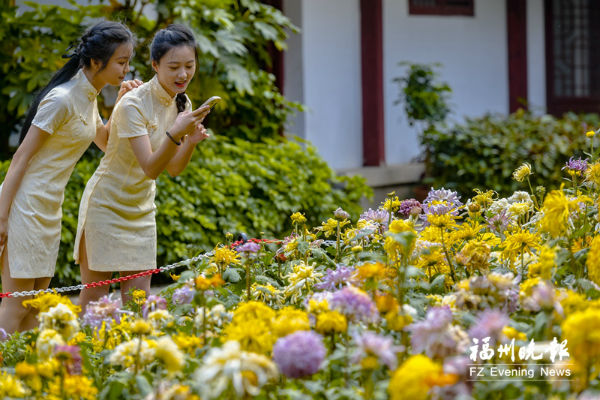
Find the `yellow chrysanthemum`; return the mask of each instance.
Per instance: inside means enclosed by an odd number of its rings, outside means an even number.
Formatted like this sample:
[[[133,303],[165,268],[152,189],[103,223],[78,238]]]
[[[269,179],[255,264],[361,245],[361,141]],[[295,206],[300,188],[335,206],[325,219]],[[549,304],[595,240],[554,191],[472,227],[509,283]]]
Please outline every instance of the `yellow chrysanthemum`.
[[[586,132],[586,137],[590,138],[595,136],[596,132],[593,130],[591,130]]]
[[[283,337],[300,330],[310,330],[310,321],[306,312],[289,306],[278,311],[272,325],[274,334],[279,337]]]
[[[8,374],[4,372],[0,372],[0,398],[23,398],[26,394],[25,389],[20,381],[12,375]]]
[[[590,182],[596,185],[596,186],[600,186],[600,162],[594,162],[596,163],[589,164],[587,169],[586,170],[585,174],[586,178],[586,181]]]
[[[516,231],[508,235],[502,245],[503,246],[502,255],[503,259],[511,260],[511,263],[519,256],[524,253],[533,254],[532,250],[538,248],[540,239],[536,233],[532,233],[524,229],[520,228]]]
[[[508,212],[516,217],[520,217],[525,215],[531,211],[533,210],[532,204],[531,203],[523,202],[518,202],[511,204],[508,209]]]
[[[132,298],[135,304],[141,305],[145,302],[146,298],[146,292],[143,290],[134,290],[132,293]]]
[[[94,385],[92,380],[82,375],[67,375],[62,379],[58,377],[51,382],[48,389],[49,394],[46,398],[49,400],[75,399],[82,400],[94,400],[97,398],[98,390]]]
[[[436,363],[426,356],[419,354],[410,357],[394,372],[389,384],[388,389],[391,400],[423,400],[427,399],[431,388],[440,384],[446,385],[453,382],[444,380],[444,376],[441,365]]]
[[[130,332],[137,335],[145,335],[149,334],[152,330],[152,325],[148,322],[142,319],[138,319],[134,321],[133,321],[130,326]]]
[[[449,243],[456,243],[471,240],[477,238],[485,227],[476,221],[467,221],[459,225],[456,230],[451,232],[449,236]]]
[[[456,256],[456,260],[460,263],[466,266],[469,271],[487,271],[488,267],[491,250],[490,246],[486,243],[478,240],[472,240],[467,243]]]
[[[385,210],[392,213],[398,210],[401,204],[401,202],[397,196],[392,197],[394,198],[388,198],[383,202],[382,207]]]
[[[255,301],[250,301],[245,303],[241,303],[238,308],[234,312],[233,321],[236,322],[240,321],[257,320],[262,320],[270,323],[275,316],[275,311],[263,303]]]
[[[496,192],[489,190],[485,192],[483,192],[479,189],[475,189],[475,192],[478,194],[472,198],[472,201],[478,204],[482,208],[486,209],[487,208],[493,203]]]
[[[597,309],[589,308],[584,311],[572,313],[562,324],[562,337],[567,340],[568,346],[572,361],[580,367],[583,371],[587,371],[590,367],[600,368],[600,313]]]
[[[54,293],[42,293],[32,299],[24,301],[22,303],[24,307],[30,307],[36,309],[41,313],[47,312],[51,308],[55,307],[59,304],[63,304],[67,306],[74,314],[78,314],[81,310],[80,307],[73,304],[68,297],[64,296]]]
[[[211,257],[211,261],[216,263],[222,266],[227,266],[233,264],[240,264],[240,256],[236,251],[225,246],[216,246],[214,250],[214,255]]]
[[[323,222],[321,226],[316,228],[319,231],[323,232],[325,235],[325,237],[330,237],[331,235],[335,235],[337,234],[337,230],[338,224],[339,223],[340,228],[350,223],[351,222],[347,220],[341,221],[336,220],[332,218],[330,218],[325,222]]]
[[[569,212],[569,202],[562,190],[553,190],[545,197],[543,205],[543,216],[540,222],[540,229],[554,237],[558,237],[567,232]]]
[[[188,335],[184,333],[180,333],[172,337],[172,339],[177,346],[184,352],[191,355],[195,354],[196,349],[202,347],[203,341],[201,337],[196,336],[192,335]]]
[[[388,293],[383,294],[377,294],[373,297],[378,310],[381,313],[385,313],[389,311],[397,309],[398,303],[394,296]]]
[[[389,312],[385,314],[385,319],[387,323],[387,327],[392,330],[396,331],[400,331],[413,322],[413,317],[409,314],[401,313],[396,310]]]
[[[318,301],[314,299],[310,299],[308,303],[308,312],[312,314],[320,314],[318,313],[329,311],[329,305],[326,299],[322,299],[321,301]]]
[[[185,357],[178,347],[170,337],[165,336],[160,338],[156,342],[155,355],[156,359],[162,363],[169,374],[173,374],[180,371],[183,367],[185,363]]]
[[[558,297],[562,308],[565,315],[568,316],[572,313],[585,310],[588,306],[588,302],[585,296],[569,289],[561,289]]]
[[[40,374],[36,365],[30,364],[26,362],[19,362],[15,367],[15,375],[21,379],[25,384],[28,387],[33,391],[37,393],[42,389],[42,378]]]
[[[385,278],[386,274],[385,265],[379,262],[375,262],[371,263],[366,263],[359,266],[354,274],[355,278],[361,281],[364,281],[370,279],[377,279],[377,280]]]
[[[261,320],[248,320],[232,323],[226,326],[223,333],[224,341],[235,341],[239,342],[242,349],[248,351],[260,354],[266,354],[270,352],[277,338],[277,336],[272,333],[271,327],[271,323],[267,324],[261,323]]]
[[[290,218],[294,224],[301,224],[306,222],[306,219],[304,215],[299,212],[296,212],[292,214]]]
[[[592,241],[590,247],[588,254],[586,263],[588,274],[589,279],[597,284],[600,284],[600,236],[595,236]]]
[[[449,229],[457,226],[456,219],[459,219],[459,217],[449,214],[443,214],[439,215],[433,214],[428,214],[427,217],[427,221],[433,226],[438,228]]]
[[[514,179],[519,182],[523,182],[523,180],[532,174],[531,165],[528,163],[523,163],[522,165],[513,172],[513,179]]]
[[[555,266],[555,253],[553,249],[546,246],[542,246],[538,257],[538,261],[530,266],[528,273],[528,277],[531,278],[539,276],[541,278],[546,280],[550,280]]]
[[[416,233],[415,229],[414,228],[414,224],[409,220],[393,220],[390,224],[389,228],[389,232],[394,233],[399,233],[408,231]]]
[[[347,321],[346,317],[337,311],[328,311],[318,314],[315,329],[318,332],[323,334],[332,333],[342,333],[346,331],[347,327]]]
[[[512,339],[524,341],[527,340],[527,335],[524,333],[519,331],[514,328],[509,326],[505,326],[502,331],[503,334],[510,340]]]

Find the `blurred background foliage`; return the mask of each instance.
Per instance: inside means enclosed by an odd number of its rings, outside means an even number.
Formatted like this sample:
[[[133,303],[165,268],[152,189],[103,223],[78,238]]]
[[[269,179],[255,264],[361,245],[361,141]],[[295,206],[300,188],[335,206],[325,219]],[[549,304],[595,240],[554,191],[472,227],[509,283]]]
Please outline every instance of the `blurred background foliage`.
[[[600,117],[596,114],[580,114],[568,113],[558,117],[527,112],[521,109],[509,115],[492,114],[456,121],[448,121],[452,110],[449,105],[451,89],[439,76],[440,64],[420,64],[400,63],[408,67],[404,75],[395,79],[399,86],[399,97],[395,104],[402,104],[410,124],[417,124],[422,131],[419,137],[423,152],[426,174],[422,183],[435,188],[443,187],[459,192],[464,199],[472,197],[475,189],[487,190],[492,189],[502,195],[510,195],[516,190],[529,190],[522,184],[511,179],[512,172],[524,162],[530,163],[533,170],[531,180],[532,186],[546,185],[548,190],[557,188],[565,175],[561,170],[570,157],[586,158],[585,152],[591,150],[592,139],[598,142],[598,138],[588,139],[584,133],[589,130],[597,130],[600,126]],[[594,149],[598,149],[600,143],[595,143]]]
[[[286,100],[277,86],[271,70],[273,52],[284,50],[288,32],[297,32],[297,28],[276,8],[255,0],[109,0],[97,5],[84,5],[71,1],[69,8],[25,2],[26,7],[16,8],[10,1],[0,0],[1,9],[0,40],[0,86],[3,95],[0,99],[0,152],[5,161],[0,164],[0,178],[6,173],[11,155],[8,139],[11,133],[17,131],[34,95],[66,61],[61,57],[70,45],[99,17],[124,22],[135,34],[137,43],[132,63],[132,75],[145,81],[153,76],[149,56],[149,47],[154,33],[172,23],[182,23],[194,30],[199,52],[197,73],[187,92],[196,107],[210,96],[217,95],[224,99],[204,122],[214,135],[199,146],[189,166],[181,176],[172,178],[163,173],[157,181],[158,264],[162,265],[205,251],[224,241],[225,232],[245,232],[250,237],[282,238],[292,228],[288,216],[297,211],[305,213],[309,226],[317,225],[341,205],[356,218],[361,210],[359,204],[361,197],[371,195],[372,191],[361,177],[337,177],[310,144],[283,136],[284,126],[290,114],[303,109],[300,104]],[[102,153],[93,146],[77,165],[65,192],[62,237],[56,276],[51,286],[70,284],[79,281],[79,270],[71,263],[80,197],[86,182],[95,170]],[[99,100],[103,117],[110,116],[111,94],[110,88]]]

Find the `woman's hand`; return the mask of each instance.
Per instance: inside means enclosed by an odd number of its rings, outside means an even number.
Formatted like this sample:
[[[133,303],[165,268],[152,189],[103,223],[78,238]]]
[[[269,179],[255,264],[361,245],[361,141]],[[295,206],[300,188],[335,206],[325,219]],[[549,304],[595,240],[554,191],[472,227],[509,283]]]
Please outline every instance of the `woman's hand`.
[[[142,85],[144,83],[140,80],[136,79],[135,80],[131,80],[123,81],[120,86],[115,104],[119,102],[123,95],[128,92],[135,88],[136,88]]]
[[[196,144],[204,140],[210,136],[207,132],[206,128],[200,123],[198,123],[195,128],[194,132],[186,137],[186,140],[189,140],[191,143]]]
[[[188,111],[184,111],[178,114],[175,121],[169,130],[169,132],[176,140],[180,140],[186,135],[192,135],[196,133],[197,125],[202,123],[203,120],[210,111],[210,106],[204,106],[190,112]]]

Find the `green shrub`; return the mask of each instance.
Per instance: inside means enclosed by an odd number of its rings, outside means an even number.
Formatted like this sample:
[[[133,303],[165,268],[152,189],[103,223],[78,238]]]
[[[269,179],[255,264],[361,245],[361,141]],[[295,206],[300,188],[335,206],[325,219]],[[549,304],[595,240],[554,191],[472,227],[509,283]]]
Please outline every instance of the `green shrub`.
[[[536,116],[521,110],[508,116],[488,115],[481,118],[469,119],[463,124],[430,127],[422,134],[422,143],[426,151],[427,184],[459,191],[466,196],[471,196],[475,188],[490,188],[505,196],[516,190],[525,190],[524,185],[511,179],[511,175],[516,168],[524,162],[530,163],[535,174],[530,177],[533,187],[550,183],[560,185],[562,173],[561,169],[571,156],[586,158],[581,149],[590,149],[590,140],[584,135],[587,130],[599,128],[600,122],[599,116],[595,114],[584,115],[566,114],[560,119],[547,115]]]
[[[342,207],[356,218],[361,211],[359,200],[364,195],[371,196],[371,191],[360,177],[337,177],[309,144],[305,148],[297,141],[281,139],[256,143],[219,136],[200,145],[188,167],[179,177],[171,178],[164,172],[157,181],[157,199],[158,264],[163,265],[209,250],[222,241],[225,233],[245,232],[250,237],[280,238],[291,229],[290,215],[297,210],[306,214],[308,227],[318,225],[338,207]],[[79,268],[73,264],[73,249],[80,199],[86,182],[96,169],[100,158],[84,157],[77,165],[67,186],[64,199],[61,243],[55,278],[51,286],[72,284],[79,281]],[[0,179],[4,179],[9,162],[5,161],[0,166]]]
[[[70,45],[98,18],[106,18],[123,22],[130,27],[136,37],[135,55],[131,63],[133,76],[147,81],[154,74],[149,61],[149,46],[155,33],[172,22],[182,23],[193,29],[198,45],[197,73],[186,92],[197,107],[210,96],[219,95],[224,101],[216,107],[220,111],[211,117],[213,129],[228,135],[256,141],[279,135],[290,113],[303,108],[298,104],[285,99],[276,86],[274,76],[268,71],[272,63],[269,47],[284,50],[288,32],[297,32],[297,28],[278,10],[257,0],[144,0],[141,7],[137,1],[113,0],[98,5],[82,4],[69,0],[70,7],[25,2],[28,7],[24,13],[4,0],[0,0],[1,9],[0,42],[0,153],[5,158],[9,158],[8,136],[18,129],[35,93],[47,84],[52,75],[66,63],[62,56]],[[100,96],[101,113],[107,118],[111,110],[104,107]]]
[[[449,99],[449,95],[452,91],[446,82],[438,82],[438,75],[434,68],[441,66],[438,64],[413,64],[406,62],[402,62],[398,65],[407,67],[406,75],[392,79],[399,85],[400,91],[399,97],[394,103],[394,105],[403,104],[409,123],[411,126],[420,121],[426,122],[429,125],[444,121],[447,116],[450,112],[450,108],[448,104]]]

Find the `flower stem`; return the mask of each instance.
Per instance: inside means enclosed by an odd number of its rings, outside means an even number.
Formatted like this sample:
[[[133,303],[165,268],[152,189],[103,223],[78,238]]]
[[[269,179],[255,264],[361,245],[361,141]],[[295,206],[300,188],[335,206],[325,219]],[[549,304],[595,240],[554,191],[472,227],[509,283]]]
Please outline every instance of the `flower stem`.
[[[444,240],[444,229],[440,228],[441,233],[442,245],[443,250],[450,269],[451,276],[454,283],[456,283],[457,282],[454,269],[454,266],[452,262]]]
[[[525,178],[527,179],[528,184],[531,194],[532,198],[534,202],[534,205],[536,209],[537,210],[541,209],[540,208],[537,202],[537,198],[533,190],[529,177]]]
[[[337,221],[337,229],[336,248],[336,263],[339,262],[340,254],[340,238],[341,232],[340,221]]]

